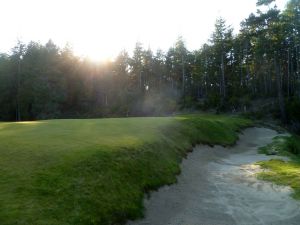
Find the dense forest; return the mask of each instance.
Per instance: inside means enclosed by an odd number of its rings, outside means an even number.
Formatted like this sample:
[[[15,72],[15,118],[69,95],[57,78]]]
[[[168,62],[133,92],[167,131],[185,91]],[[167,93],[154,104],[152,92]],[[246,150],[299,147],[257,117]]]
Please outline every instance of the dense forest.
[[[235,34],[222,18],[216,20],[215,29],[209,41],[198,50],[188,51],[182,38],[178,38],[175,44],[166,52],[158,50],[155,54],[149,49],[144,49],[141,43],[136,43],[132,56],[124,50],[111,62],[96,63],[84,58],[74,55],[71,47],[59,48],[51,40],[44,45],[33,41],[27,44],[19,42],[9,54],[0,54],[0,120],[14,121],[56,118],[78,118],[112,116],[165,115],[185,109],[201,110],[214,109],[218,111],[245,112],[252,108],[263,108],[283,121],[295,124],[300,118],[300,0],[290,0],[282,12],[273,4],[274,0],[259,0],[257,3],[258,11],[242,21],[239,33]],[[258,104],[261,99],[266,100]]]

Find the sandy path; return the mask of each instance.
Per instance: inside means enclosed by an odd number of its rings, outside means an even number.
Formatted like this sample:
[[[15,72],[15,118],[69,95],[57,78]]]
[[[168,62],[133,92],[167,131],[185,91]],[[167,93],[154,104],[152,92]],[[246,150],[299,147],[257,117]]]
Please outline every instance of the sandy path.
[[[300,203],[292,199],[289,195],[291,192],[290,188],[277,186],[267,182],[257,180],[253,174],[259,169],[251,164],[259,161],[277,157],[257,154],[257,148],[270,143],[272,138],[278,134],[273,130],[262,128],[251,128],[244,131],[236,146],[229,148],[225,148],[218,146],[213,148],[206,146],[197,146],[182,163],[182,172],[178,177],[178,183],[170,186],[163,187],[156,192],[151,193],[151,198],[145,200],[146,215],[144,219],[128,223],[128,225],[243,225],[300,225]]]

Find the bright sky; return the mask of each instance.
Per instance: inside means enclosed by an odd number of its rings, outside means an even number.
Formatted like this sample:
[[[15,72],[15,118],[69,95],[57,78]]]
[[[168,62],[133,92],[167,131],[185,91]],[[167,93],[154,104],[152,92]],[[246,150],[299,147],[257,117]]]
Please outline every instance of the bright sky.
[[[228,25],[232,25],[237,32],[239,28],[239,23],[251,13],[256,11],[256,0],[25,0],[0,0],[1,5],[0,10],[0,52],[7,52],[13,47],[18,39],[27,42],[31,40],[38,41],[44,44],[51,38],[58,46],[63,46],[68,42],[72,45],[76,54],[89,56],[93,59],[103,60],[114,57],[123,49],[131,51],[137,41],[142,42],[145,48],[150,47],[154,50],[158,49],[167,50],[176,40],[179,35],[183,36],[189,50],[198,49],[210,36],[213,31],[216,18],[221,16],[226,19]],[[276,0],[277,7],[283,9],[288,0]]]

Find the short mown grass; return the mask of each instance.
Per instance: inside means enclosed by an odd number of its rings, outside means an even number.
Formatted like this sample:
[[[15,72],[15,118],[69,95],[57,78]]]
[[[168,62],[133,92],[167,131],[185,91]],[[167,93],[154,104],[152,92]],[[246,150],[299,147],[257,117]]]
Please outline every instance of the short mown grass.
[[[208,115],[187,115],[175,117],[98,119],[70,120],[55,120],[14,123],[0,123],[0,225],[21,224],[49,225],[80,224],[123,224],[126,220],[141,217],[143,213],[143,197],[145,192],[176,181],[176,176],[180,171],[179,163],[194,144],[199,143],[230,145],[234,144],[238,137],[237,133],[240,129],[251,125],[250,121],[236,117]]]
[[[278,137],[274,138],[272,143],[266,146],[261,148],[259,152],[267,154],[271,152],[276,152],[280,155],[288,156],[292,161],[285,161],[277,159],[273,159],[268,161],[263,161],[256,163],[263,168],[268,170],[258,173],[258,178],[261,179],[273,182],[279,185],[287,185],[291,187],[294,191],[292,195],[294,198],[300,200],[300,141],[300,137],[295,135],[287,137]]]

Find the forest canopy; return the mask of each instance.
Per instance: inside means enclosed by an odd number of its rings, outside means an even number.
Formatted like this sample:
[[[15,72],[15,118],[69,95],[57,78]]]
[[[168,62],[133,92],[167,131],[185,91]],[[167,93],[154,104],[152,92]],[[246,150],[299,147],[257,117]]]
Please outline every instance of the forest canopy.
[[[221,17],[216,20],[215,29],[209,41],[197,50],[188,51],[183,38],[179,37],[175,44],[165,52],[159,50],[155,53],[150,49],[146,49],[138,41],[132,55],[124,50],[112,61],[100,63],[95,63],[87,59],[76,56],[73,52],[71,47],[60,48],[50,40],[44,45],[36,42],[24,43],[18,42],[9,54],[5,53],[0,54],[0,120],[17,121],[56,118],[78,118],[112,116],[162,115],[176,112],[183,109],[199,109],[203,110],[214,108],[220,111],[246,111],[253,101],[261,99],[271,99],[274,106],[275,114],[285,122],[295,121],[299,120],[300,92],[300,0],[290,0],[283,11],[278,10],[275,6],[270,5],[274,0],[259,0],[257,3],[258,11],[241,22],[241,29],[236,35]],[[269,4],[268,9],[260,9]]]

